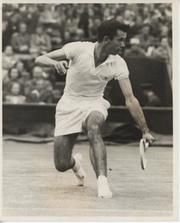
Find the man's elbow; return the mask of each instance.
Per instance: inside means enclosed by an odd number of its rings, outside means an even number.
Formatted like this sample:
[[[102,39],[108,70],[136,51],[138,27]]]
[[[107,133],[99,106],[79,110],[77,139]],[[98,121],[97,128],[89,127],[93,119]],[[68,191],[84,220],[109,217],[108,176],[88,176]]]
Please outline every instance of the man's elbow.
[[[134,95],[132,96],[127,97],[125,102],[127,107],[136,106],[134,105],[139,105],[139,102],[135,96]]]
[[[36,65],[40,65],[42,61],[43,57],[42,59],[43,56],[41,56],[43,55],[39,56],[35,59],[35,63]]]

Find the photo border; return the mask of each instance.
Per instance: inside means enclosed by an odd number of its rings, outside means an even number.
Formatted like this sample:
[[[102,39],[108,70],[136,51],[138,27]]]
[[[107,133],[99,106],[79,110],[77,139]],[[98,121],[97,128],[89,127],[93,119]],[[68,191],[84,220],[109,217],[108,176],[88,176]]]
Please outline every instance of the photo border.
[[[177,221],[179,217],[179,167],[179,154],[178,147],[180,146],[178,137],[179,131],[179,120],[178,115],[180,110],[178,106],[180,101],[177,101],[178,93],[178,85],[179,81],[178,72],[178,63],[179,57],[178,52],[179,28],[177,19],[179,15],[178,16],[178,11],[179,7],[178,0],[113,0],[109,1],[105,0],[91,0],[87,1],[77,0],[63,0],[59,3],[58,0],[52,0],[48,2],[44,0],[36,0],[36,2],[32,0],[25,0],[21,1],[11,0],[5,0],[0,3],[2,14],[2,4],[31,4],[42,4],[40,3],[50,4],[54,3],[61,4],[66,4],[73,3],[71,4],[84,3],[105,3],[103,4],[123,3],[127,4],[130,3],[134,4],[139,3],[146,3],[144,4],[153,3],[172,3],[172,22],[173,44],[172,50],[173,54],[172,64],[173,74],[173,109],[173,212],[173,217],[109,217],[111,218],[105,217],[46,217],[42,216],[28,217],[25,216],[21,217],[12,217],[2,216],[3,200],[2,202],[3,194],[2,186],[3,180],[3,152],[2,143],[3,139],[1,140],[0,149],[1,147],[0,158],[1,163],[0,168],[1,173],[0,182],[1,186],[0,195],[1,199],[0,204],[0,220],[7,221],[16,221],[14,220],[23,221],[58,221],[119,221],[143,221]],[[2,43],[1,45],[1,54],[0,58],[1,72],[2,70]],[[2,120],[3,122],[2,115],[0,119],[1,127],[0,133],[2,138]],[[1,82],[0,92],[1,96],[1,105],[2,103],[2,80]],[[2,15],[0,23],[2,28]],[[2,31],[1,33],[1,43],[2,41]],[[2,113],[2,105],[1,107],[1,115]]]

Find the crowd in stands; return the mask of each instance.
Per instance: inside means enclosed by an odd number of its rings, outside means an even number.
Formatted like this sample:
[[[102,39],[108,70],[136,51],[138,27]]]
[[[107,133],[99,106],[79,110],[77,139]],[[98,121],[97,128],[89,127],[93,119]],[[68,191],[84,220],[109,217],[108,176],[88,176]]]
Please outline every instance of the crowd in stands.
[[[56,75],[54,70],[36,66],[34,61],[37,56],[58,48],[62,47],[65,43],[73,41],[84,40],[96,41],[96,36],[97,28],[103,20],[107,19],[114,18],[121,22],[129,25],[130,29],[127,40],[127,47],[124,53],[124,57],[151,57],[166,61],[170,75],[171,73],[172,35],[172,13],[171,4],[164,3],[160,4],[154,4],[57,4],[3,4],[2,25],[2,43],[3,55],[2,59],[3,71],[3,98],[4,102],[13,103],[23,103],[27,102],[46,103],[55,103],[62,94],[63,89],[56,88]]]

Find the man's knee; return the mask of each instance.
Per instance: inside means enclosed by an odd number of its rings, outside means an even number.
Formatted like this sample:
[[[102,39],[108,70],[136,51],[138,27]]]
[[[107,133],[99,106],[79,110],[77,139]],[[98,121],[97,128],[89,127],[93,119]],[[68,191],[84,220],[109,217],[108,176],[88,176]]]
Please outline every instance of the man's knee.
[[[101,137],[101,132],[100,128],[98,124],[92,124],[92,125],[87,127],[87,135],[88,139],[92,142],[94,142],[98,141]]]
[[[101,139],[101,128],[104,122],[104,117],[100,112],[96,111],[95,111],[91,113],[88,117],[85,124],[85,128],[87,133],[87,136],[90,141],[91,142],[95,142]]]
[[[67,148],[68,144],[67,140],[66,140],[62,137],[63,138],[59,137],[56,137],[54,141],[54,160],[55,168],[59,171],[63,172],[69,169],[70,169],[70,162],[71,154],[68,154],[69,149]]]
[[[55,159],[55,163],[54,161],[55,165],[55,167],[58,171],[63,172],[68,171],[66,170],[70,169],[70,167],[69,162],[68,162],[64,160],[59,160]]]

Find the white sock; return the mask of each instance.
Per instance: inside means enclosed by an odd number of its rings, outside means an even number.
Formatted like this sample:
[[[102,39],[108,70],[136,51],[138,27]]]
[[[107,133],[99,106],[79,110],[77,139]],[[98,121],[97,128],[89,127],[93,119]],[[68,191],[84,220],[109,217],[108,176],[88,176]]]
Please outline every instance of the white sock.
[[[100,175],[97,180],[98,188],[98,197],[103,198],[110,198],[112,197],[112,193],[109,187],[108,181],[106,176],[102,175]]]

